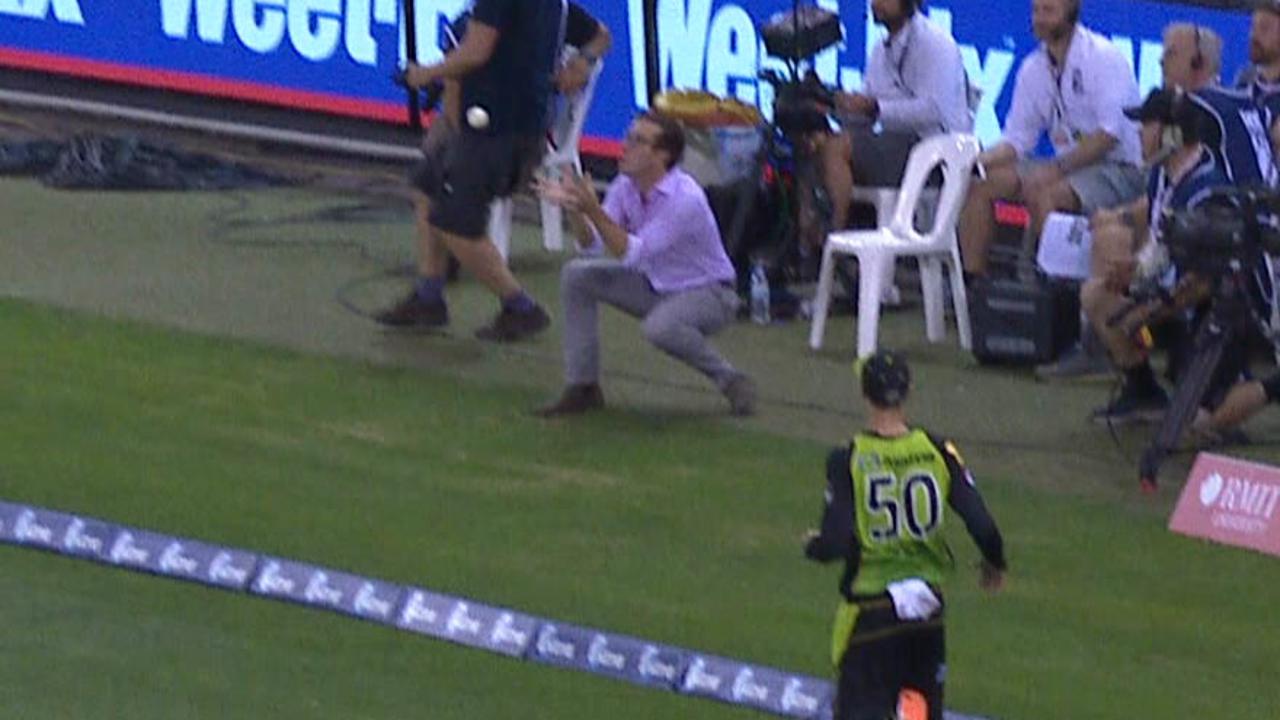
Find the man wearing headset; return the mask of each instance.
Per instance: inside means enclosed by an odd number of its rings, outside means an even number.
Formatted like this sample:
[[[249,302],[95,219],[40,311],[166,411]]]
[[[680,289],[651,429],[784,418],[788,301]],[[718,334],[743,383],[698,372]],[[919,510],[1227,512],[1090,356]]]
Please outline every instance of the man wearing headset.
[[[1257,7],[1252,14],[1249,42],[1249,54],[1252,65],[1251,76],[1243,78],[1242,85],[1255,94],[1266,112],[1273,148],[1280,148],[1280,1],[1268,0]],[[1221,404],[1210,413],[1202,411],[1192,426],[1200,436],[1213,442],[1236,441],[1245,439],[1238,426],[1271,403],[1280,401],[1280,371],[1260,380],[1246,380],[1239,383],[1228,392]]]
[[[825,185],[832,205],[831,228],[838,230],[846,227],[854,184],[877,187],[899,186],[911,149],[921,138],[942,132],[971,132],[974,118],[968,104],[967,82],[958,47],[952,36],[918,12],[923,0],[870,0],[873,19],[889,31],[885,41],[876,44],[868,61],[863,92],[838,92],[835,97],[836,111],[843,125],[843,133],[819,139]]]
[[[1202,137],[1230,181],[1238,174],[1243,182],[1264,182],[1264,174],[1274,174],[1274,165],[1269,151],[1258,155],[1254,134],[1265,131],[1265,120],[1250,91],[1222,88],[1218,83],[1221,65],[1222,39],[1213,29],[1183,22],[1169,24],[1163,32],[1162,87],[1196,92],[1193,98],[1217,122],[1216,138]],[[1090,217],[1089,225],[1092,242],[1090,279],[1081,287],[1082,303],[1086,291],[1095,295],[1108,291],[1118,298],[1129,283],[1136,249],[1147,237],[1148,199],[1145,194],[1130,203],[1097,211]],[[1104,346],[1091,339],[1077,344],[1053,362],[1037,367],[1036,374],[1041,380],[1070,379],[1111,373]],[[1161,124],[1153,122],[1144,125],[1141,134],[1144,161],[1157,166],[1160,161],[1153,156],[1159,151]]]
[[[1133,71],[1122,53],[1109,39],[1084,27],[1079,20],[1081,0],[1032,0],[1032,27],[1042,46],[1021,61],[1001,143],[980,155],[979,162],[986,170],[986,179],[973,182],[959,219],[958,234],[966,273],[984,277],[988,268],[988,249],[994,234],[994,200],[1025,201],[1032,215],[1030,236],[1037,239],[1046,217],[1053,211],[1088,214],[1128,202],[1141,195],[1144,176],[1137,128],[1123,114],[1123,108],[1137,104],[1140,99]],[[1045,163],[1025,160],[1047,131],[1056,156]]]
[[[1245,76],[1239,79],[1239,84],[1253,92],[1262,106],[1267,110],[1272,144],[1280,155],[1280,0],[1262,0],[1252,13],[1249,40],[1249,55],[1251,65]]]
[[[1161,242],[1160,223],[1165,214],[1194,208],[1206,199],[1212,190],[1230,184],[1216,157],[1201,140],[1214,133],[1214,119],[1188,94],[1176,88],[1153,91],[1140,107],[1126,111],[1131,117],[1144,123],[1144,129],[1160,129],[1159,153],[1164,159],[1151,169],[1147,193],[1148,231],[1142,239],[1144,253],[1154,252]],[[1096,333],[1102,339],[1123,378],[1120,392],[1110,403],[1094,411],[1093,419],[1111,423],[1159,419],[1168,404],[1168,396],[1155,377],[1148,358],[1149,349],[1134,339],[1136,329],[1151,322],[1162,309],[1158,303],[1136,309],[1122,322],[1112,322],[1128,301],[1122,293],[1129,288],[1129,278],[1137,271],[1131,261],[1120,279],[1112,275],[1087,281],[1081,291],[1082,305]],[[1171,288],[1176,279],[1180,285],[1173,289],[1177,309],[1195,306],[1198,295],[1193,278],[1166,264],[1153,263],[1145,281]],[[1176,310],[1161,326],[1170,331],[1172,375],[1177,376],[1183,363],[1187,336],[1187,319],[1181,310]],[[1219,384],[1215,393],[1220,398],[1226,387]]]

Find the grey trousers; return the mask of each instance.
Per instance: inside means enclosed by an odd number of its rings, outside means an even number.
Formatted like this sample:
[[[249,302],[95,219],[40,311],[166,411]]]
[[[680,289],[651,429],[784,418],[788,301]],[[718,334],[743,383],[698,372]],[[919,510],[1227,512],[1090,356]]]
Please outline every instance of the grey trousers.
[[[566,383],[571,384],[598,383],[600,372],[598,318],[598,304],[603,301],[642,321],[643,333],[649,342],[707,376],[722,390],[739,374],[708,342],[707,338],[720,330],[735,317],[739,303],[736,292],[726,285],[714,284],[690,290],[664,294],[654,291],[643,274],[612,259],[583,258],[571,261],[562,269],[561,296],[564,313],[563,345]]]

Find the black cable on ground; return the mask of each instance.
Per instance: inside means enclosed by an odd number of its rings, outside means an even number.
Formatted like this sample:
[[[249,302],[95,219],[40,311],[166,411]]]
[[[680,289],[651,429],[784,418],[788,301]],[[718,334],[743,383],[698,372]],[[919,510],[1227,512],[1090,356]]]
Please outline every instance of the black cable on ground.
[[[402,199],[356,193],[358,197],[324,205],[316,209],[269,218],[253,218],[244,216],[251,206],[249,196],[240,190],[223,194],[233,200],[233,206],[210,212],[210,240],[239,247],[274,249],[318,247],[335,248],[353,251],[363,260],[378,261],[368,244],[334,237],[304,240],[256,239],[237,239],[229,236],[238,232],[322,223],[368,223],[387,218],[388,213],[403,211],[406,202]],[[356,290],[394,279],[412,280],[415,273],[413,262],[396,264],[350,280],[334,291],[334,301],[348,313],[370,322],[376,322],[377,310],[363,307],[352,298]],[[718,391],[701,382],[685,382],[639,372],[611,371],[609,375],[612,379],[703,396],[719,396]],[[856,421],[863,416],[857,412],[816,401],[808,401],[761,395],[761,404]],[[1061,446],[984,437],[953,435],[957,443],[994,449],[1055,454],[1063,452]],[[509,344],[492,345],[496,353],[558,366],[562,360],[560,356]],[[1129,457],[1115,425],[1109,418],[1106,424],[1116,450],[1125,462],[1136,467],[1137,456]],[[1172,457],[1186,455],[1201,448],[1189,447],[1170,452]],[[1114,401],[1121,386],[1116,383],[1109,393],[1108,405]],[[1279,441],[1273,443],[1250,443],[1255,447],[1280,446]],[[451,336],[441,333],[421,333],[443,338]]]

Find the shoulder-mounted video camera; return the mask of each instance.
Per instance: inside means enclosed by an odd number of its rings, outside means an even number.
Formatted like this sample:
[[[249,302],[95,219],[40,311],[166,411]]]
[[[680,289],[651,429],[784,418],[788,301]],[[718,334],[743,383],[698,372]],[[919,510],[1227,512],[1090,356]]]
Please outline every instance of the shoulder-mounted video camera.
[[[775,71],[765,70],[758,76],[774,88],[775,94],[773,106],[774,124],[788,138],[800,137],[807,134],[830,129],[828,116],[834,107],[834,91],[822,84],[815,74],[811,72],[799,80],[790,79]]]
[[[1166,213],[1160,221],[1161,239],[1168,250],[1170,258],[1183,273],[1195,273],[1208,281],[1230,274],[1253,269],[1261,261],[1264,253],[1280,254],[1280,195],[1271,189],[1223,187],[1212,191],[1208,197],[1194,208]]]
[[[785,75],[771,69],[759,72],[759,79],[771,85],[775,93],[773,108],[774,124],[785,137],[792,139],[830,128],[828,117],[834,109],[834,91],[823,84],[812,70],[801,75],[800,70],[803,61],[841,41],[844,35],[837,14],[818,6],[802,4],[796,0],[791,11],[775,14],[762,26],[761,31],[767,54],[785,61],[788,71]]]

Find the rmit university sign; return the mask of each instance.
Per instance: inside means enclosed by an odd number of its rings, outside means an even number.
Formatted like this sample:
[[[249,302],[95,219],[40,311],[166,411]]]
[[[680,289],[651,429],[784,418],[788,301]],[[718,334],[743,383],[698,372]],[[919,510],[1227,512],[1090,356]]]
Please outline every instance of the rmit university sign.
[[[1280,468],[1205,453],[1201,453],[1197,458],[1168,528],[1176,532],[1280,556]]]

